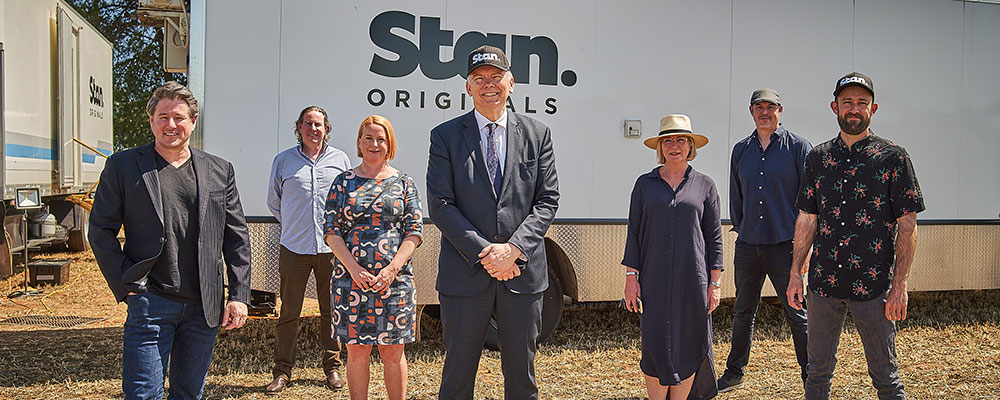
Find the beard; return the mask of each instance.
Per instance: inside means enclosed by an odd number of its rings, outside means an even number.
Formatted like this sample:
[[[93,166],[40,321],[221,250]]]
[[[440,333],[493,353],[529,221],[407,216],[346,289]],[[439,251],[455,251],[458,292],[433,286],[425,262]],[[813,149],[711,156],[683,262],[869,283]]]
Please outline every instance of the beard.
[[[838,122],[842,131],[848,135],[854,136],[859,135],[868,129],[870,122],[870,118],[860,113],[849,113],[844,115],[838,115]],[[857,117],[860,121],[848,121],[846,117]]]

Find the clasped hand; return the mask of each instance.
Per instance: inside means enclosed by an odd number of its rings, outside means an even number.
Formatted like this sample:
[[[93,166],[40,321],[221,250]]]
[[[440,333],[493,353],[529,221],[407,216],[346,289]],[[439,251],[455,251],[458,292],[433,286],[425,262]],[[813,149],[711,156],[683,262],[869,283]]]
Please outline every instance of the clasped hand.
[[[500,281],[505,281],[511,279],[520,275],[520,268],[514,263],[522,254],[519,248],[509,243],[494,243],[484,248],[478,255],[483,266],[490,276]]]
[[[400,268],[391,263],[380,270],[378,274],[372,274],[367,269],[357,265],[348,269],[352,279],[362,290],[371,291],[384,291],[388,289],[395,278]]]

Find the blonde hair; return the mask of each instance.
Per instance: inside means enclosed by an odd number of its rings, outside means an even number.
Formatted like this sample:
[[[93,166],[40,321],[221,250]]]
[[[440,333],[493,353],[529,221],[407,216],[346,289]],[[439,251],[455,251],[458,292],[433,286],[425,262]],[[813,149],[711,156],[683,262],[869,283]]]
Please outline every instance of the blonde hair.
[[[388,148],[386,160],[393,160],[396,153],[396,142],[392,125],[387,118],[377,115],[370,115],[363,120],[359,127],[358,132],[357,141],[360,141],[365,127],[369,125],[377,125],[382,127],[386,133],[386,143]],[[357,157],[363,157],[362,151],[359,145],[357,145]]]
[[[693,160],[696,157],[697,153],[693,138],[685,135],[671,135],[662,137],[657,141],[656,152],[657,160],[659,164],[665,164],[665,157],[662,152],[662,140],[667,137],[679,137],[683,138],[689,145],[690,150],[688,155],[686,159],[689,161]]]

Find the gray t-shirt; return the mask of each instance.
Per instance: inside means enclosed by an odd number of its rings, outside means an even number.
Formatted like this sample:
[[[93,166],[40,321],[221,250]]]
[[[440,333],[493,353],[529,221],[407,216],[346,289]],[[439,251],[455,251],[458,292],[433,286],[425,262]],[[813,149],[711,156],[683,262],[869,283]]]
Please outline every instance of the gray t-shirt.
[[[192,160],[188,160],[177,169],[166,162],[160,155],[156,153],[156,159],[163,211],[164,239],[163,250],[149,274],[149,287],[154,293],[186,303],[201,303],[197,250],[199,226],[197,175]]]

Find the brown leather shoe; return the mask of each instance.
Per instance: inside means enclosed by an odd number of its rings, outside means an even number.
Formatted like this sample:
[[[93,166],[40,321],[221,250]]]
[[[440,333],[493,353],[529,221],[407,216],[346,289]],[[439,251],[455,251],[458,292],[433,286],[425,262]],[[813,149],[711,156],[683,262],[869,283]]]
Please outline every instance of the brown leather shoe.
[[[274,379],[265,389],[265,393],[268,395],[276,395],[282,392],[285,388],[289,386],[290,384],[289,380],[283,375],[279,375],[279,376],[274,378]]]
[[[327,386],[332,390],[338,390],[344,388],[345,382],[340,373],[336,371],[332,371],[327,378]]]

